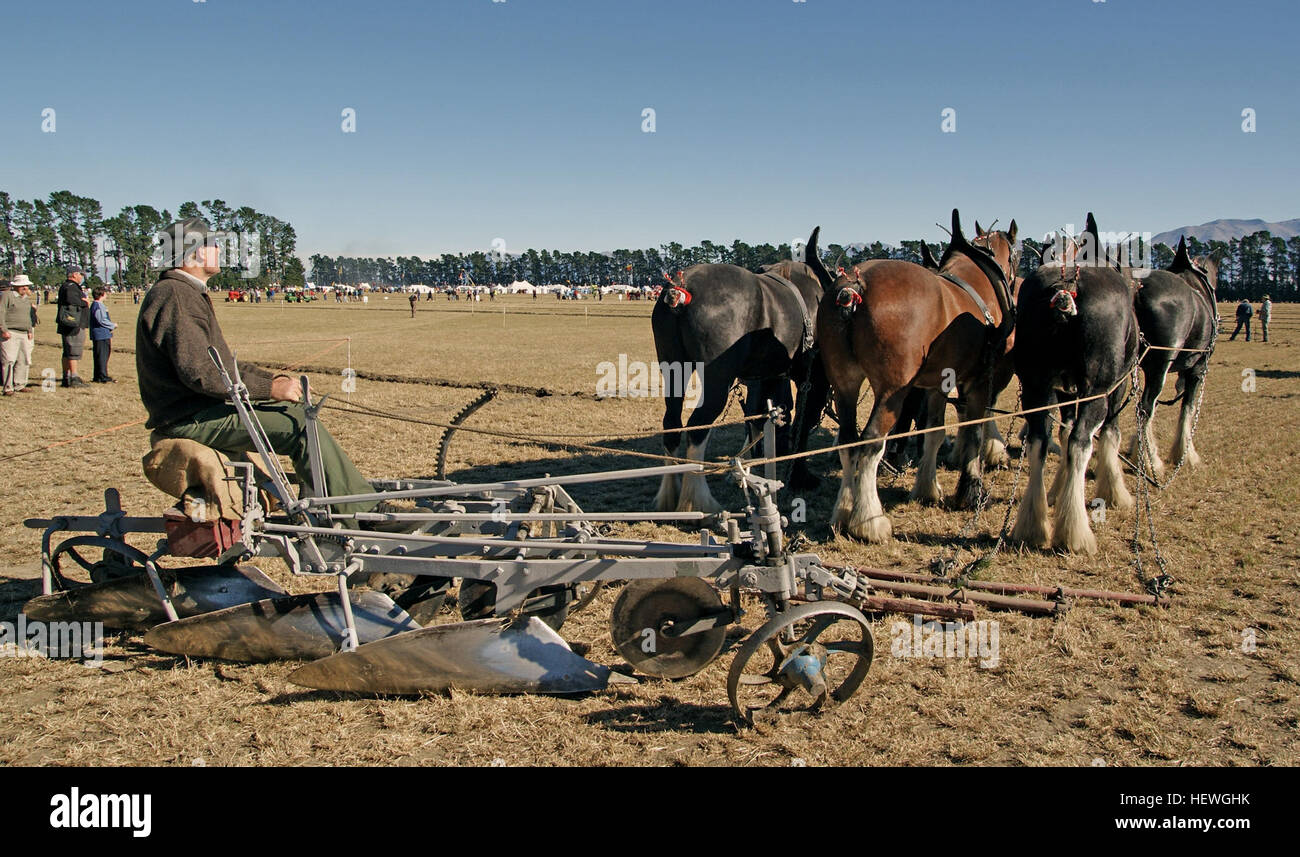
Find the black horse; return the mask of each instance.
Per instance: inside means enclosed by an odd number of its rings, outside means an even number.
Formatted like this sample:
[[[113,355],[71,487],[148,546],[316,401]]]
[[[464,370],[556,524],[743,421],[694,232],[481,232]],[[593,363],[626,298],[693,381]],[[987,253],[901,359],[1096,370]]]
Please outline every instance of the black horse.
[[[1013,354],[1016,372],[1022,383],[1022,406],[1026,409],[1046,407],[1056,402],[1107,394],[1065,409],[1074,416],[1052,493],[1055,505],[1054,532],[1049,529],[1044,471],[1048,437],[1046,409],[1027,415],[1026,441],[1031,474],[1011,537],[1034,547],[1055,547],[1076,552],[1095,553],[1096,542],[1085,506],[1083,482],[1097,436],[1096,494],[1112,509],[1131,509],[1134,501],[1123,481],[1118,458],[1120,435],[1117,419],[1128,394],[1126,377],[1137,360],[1139,339],[1131,282],[1098,252],[1090,260],[1061,258],[1041,267],[1023,282],[1018,299],[1018,320]],[[1096,225],[1090,212],[1087,233],[1095,248],[1101,248]]]
[[[831,281],[817,250],[819,227],[812,232],[805,251],[806,262],[785,261],[764,267],[757,273],[733,265],[711,264],[691,266],[662,291],[651,315],[658,361],[666,376],[679,367],[700,366],[701,395],[687,425],[690,430],[682,433],[683,389],[665,389],[664,447],[669,455],[676,455],[683,433],[686,437],[686,458],[703,461],[711,430],[697,427],[715,423],[722,414],[733,384],[739,379],[749,388],[743,412],[750,417],[764,412],[766,399],[792,413],[791,380],[799,386],[799,404],[793,420],[799,429],[794,448],[802,450],[825,405],[828,386],[813,347],[817,312],[825,282]],[[655,501],[658,511],[720,511],[703,475],[689,474],[681,478],[665,476]],[[800,487],[815,483],[800,458],[791,473],[791,486]],[[791,425],[778,428],[778,451],[790,449]],[[760,431],[758,420],[750,423],[751,439]]]
[[[1152,423],[1159,397],[1169,373],[1178,373],[1182,400],[1180,419],[1170,458],[1195,466],[1200,462],[1192,441],[1192,423],[1218,328],[1217,299],[1217,263],[1207,258],[1191,259],[1184,238],[1180,240],[1173,262],[1168,269],[1152,271],[1143,279],[1135,297],[1135,312],[1140,329],[1148,344],[1170,348],[1205,349],[1188,351],[1150,350],[1142,360],[1144,383],[1139,409],[1140,429],[1132,438],[1130,453],[1136,462],[1139,444],[1144,433],[1154,474],[1160,478],[1164,468],[1154,442]]]

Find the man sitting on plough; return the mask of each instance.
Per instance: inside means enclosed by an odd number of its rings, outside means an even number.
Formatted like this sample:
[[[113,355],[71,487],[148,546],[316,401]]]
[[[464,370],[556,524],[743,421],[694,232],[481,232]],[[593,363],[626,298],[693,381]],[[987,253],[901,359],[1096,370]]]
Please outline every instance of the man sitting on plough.
[[[141,399],[149,415],[146,427],[153,430],[155,443],[160,438],[186,438],[230,456],[254,450],[253,441],[230,401],[219,370],[207,352],[213,346],[227,367],[236,364],[218,323],[207,288],[207,279],[221,271],[218,245],[208,224],[200,217],[189,217],[168,225],[164,242],[164,270],[141,304],[136,330],[136,359]],[[291,457],[298,480],[305,485],[312,482],[301,385],[288,375],[274,374],[256,365],[238,362],[239,372],[253,402],[253,409],[275,452]],[[317,421],[320,459],[329,495],[371,494],[373,487],[322,424]],[[370,584],[393,595],[399,605],[409,609],[424,599],[440,603],[436,590],[443,581],[434,579],[417,582],[408,575],[375,575]],[[332,504],[339,513],[373,512],[376,502]]]
[[[187,438],[227,454],[240,454],[253,449],[252,441],[229,400],[219,371],[207,352],[214,346],[227,366],[235,364],[215,315],[206,284],[208,279],[221,271],[217,246],[210,241],[211,230],[203,219],[191,216],[168,226],[164,264],[169,266],[148,292],[140,308],[136,334],[136,359],[141,399],[149,415],[146,427],[163,437]],[[287,375],[276,375],[250,363],[239,362],[239,370],[260,421],[275,451],[291,458],[300,481],[307,485],[311,474],[299,382]],[[323,425],[319,431],[321,460],[330,494],[372,493],[373,488]],[[374,502],[338,505],[342,512],[370,512]]]

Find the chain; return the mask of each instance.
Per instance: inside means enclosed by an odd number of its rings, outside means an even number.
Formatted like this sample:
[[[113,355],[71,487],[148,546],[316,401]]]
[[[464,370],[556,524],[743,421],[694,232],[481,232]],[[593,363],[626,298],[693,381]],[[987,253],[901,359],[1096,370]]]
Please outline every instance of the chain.
[[[1172,585],[1173,577],[1169,574],[1166,562],[1159,548],[1151,505],[1151,488],[1147,483],[1146,469],[1151,462],[1150,449],[1143,426],[1143,411],[1140,406],[1135,409],[1138,432],[1138,459],[1136,463],[1138,500],[1134,516],[1134,533],[1132,543],[1135,573],[1145,589],[1155,595],[1159,595]],[[1151,544],[1160,573],[1151,578],[1147,577],[1142,564],[1141,525],[1142,513],[1145,508]],[[1133,383],[1137,384],[1137,370],[1135,366]]]

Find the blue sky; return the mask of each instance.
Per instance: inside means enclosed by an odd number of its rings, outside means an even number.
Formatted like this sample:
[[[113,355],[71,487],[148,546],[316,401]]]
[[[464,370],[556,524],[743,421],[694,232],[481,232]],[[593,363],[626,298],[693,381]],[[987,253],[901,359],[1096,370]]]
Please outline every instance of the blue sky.
[[[508,248],[609,249],[701,240],[787,241],[821,223],[825,241],[933,239],[954,205],[970,220],[1017,219],[1024,234],[1037,235],[1095,211],[1104,230],[1158,231],[1221,217],[1300,218],[1295,33],[1300,11],[1293,2],[1118,0],[935,2],[592,0],[465,0],[394,2],[132,0],[117,3],[44,0],[6,7],[4,85],[0,87],[0,188],[25,199],[64,188],[101,199],[107,215],[139,201],[174,210],[181,201],[219,198],[272,213],[296,225],[300,254],[419,255],[488,249],[501,237]],[[41,110],[56,108],[57,132],[41,133]],[[941,132],[941,110],[956,110],[956,133]],[[356,110],[356,133],[341,131],[342,109]],[[1242,133],[1242,110],[1256,110],[1257,132]],[[656,132],[641,131],[645,107],[655,109]]]

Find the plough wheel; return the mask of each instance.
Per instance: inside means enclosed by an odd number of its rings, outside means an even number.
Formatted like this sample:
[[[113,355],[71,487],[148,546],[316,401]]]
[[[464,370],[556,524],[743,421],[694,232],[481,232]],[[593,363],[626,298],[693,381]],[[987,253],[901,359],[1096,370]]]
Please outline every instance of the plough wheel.
[[[61,560],[64,555],[70,557],[83,569],[88,572],[91,583],[99,583],[108,580],[143,573],[148,558],[142,551],[122,541],[98,536],[77,536],[61,542],[51,553],[52,572],[60,587],[66,589],[73,585],[63,573]],[[103,548],[103,559],[93,562],[80,554],[78,548]]]
[[[716,615],[726,609],[713,586],[698,578],[680,577],[661,580],[639,580],[628,583],[619,595],[611,614],[611,638],[618,652],[640,673],[659,678],[680,679],[697,673],[717,657],[725,643],[726,623],[698,632],[673,637],[669,632],[673,627],[684,628],[701,619]]]
[[[781,712],[802,708],[816,711],[844,702],[856,692],[867,675],[873,656],[873,643],[867,619],[859,610],[847,604],[827,601],[801,604],[776,615],[746,639],[737,651],[728,675],[728,695],[737,717],[751,727],[757,718],[767,719]],[[811,704],[799,705],[790,698],[802,693],[812,697]]]

